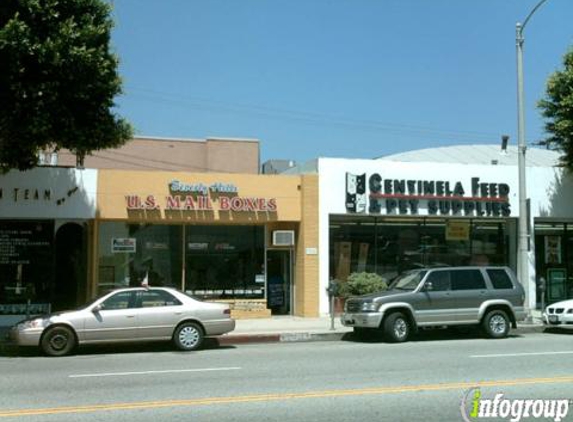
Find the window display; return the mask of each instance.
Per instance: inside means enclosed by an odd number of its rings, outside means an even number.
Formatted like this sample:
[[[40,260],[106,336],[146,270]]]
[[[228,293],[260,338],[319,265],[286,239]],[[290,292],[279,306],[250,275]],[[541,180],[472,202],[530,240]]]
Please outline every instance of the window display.
[[[180,288],[182,275],[182,246],[183,226],[169,225],[133,224],[110,222],[100,224],[100,230],[98,280],[98,293],[101,294],[116,288],[132,286],[139,286],[146,279],[149,285],[158,286],[170,286]]]
[[[411,269],[426,267],[475,265],[509,265],[509,240],[508,227],[511,223],[507,220],[477,220],[473,219],[457,220],[434,218],[383,218],[363,216],[330,216],[330,277],[343,281],[353,272],[376,272],[388,283],[399,274]]]
[[[152,286],[173,286],[197,297],[216,299],[254,298],[261,299],[265,297],[264,286],[257,277],[264,273],[264,226],[218,226],[131,224],[115,222],[105,222],[100,225],[99,238],[98,294],[117,288],[141,285],[143,281]]]
[[[25,314],[36,314],[46,312],[50,309],[50,302],[52,298],[54,289],[54,267],[55,263],[54,244],[54,223],[50,221],[25,221],[15,222],[0,222],[0,315]]]
[[[227,299],[228,298],[265,298],[264,284],[257,282],[257,277],[262,271],[264,260],[264,227],[260,226],[186,226],[185,254],[186,268],[185,291],[198,297]]]

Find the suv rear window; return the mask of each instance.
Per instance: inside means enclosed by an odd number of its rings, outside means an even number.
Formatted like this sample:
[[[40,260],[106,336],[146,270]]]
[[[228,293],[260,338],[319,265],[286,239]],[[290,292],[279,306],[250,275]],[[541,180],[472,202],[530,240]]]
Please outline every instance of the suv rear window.
[[[467,270],[457,270],[451,271],[451,286],[452,290],[474,290],[485,289],[486,285],[485,280],[480,270],[473,270],[469,269]]]
[[[493,285],[494,289],[513,289],[513,284],[510,277],[505,270],[501,269],[487,269],[487,273]]]

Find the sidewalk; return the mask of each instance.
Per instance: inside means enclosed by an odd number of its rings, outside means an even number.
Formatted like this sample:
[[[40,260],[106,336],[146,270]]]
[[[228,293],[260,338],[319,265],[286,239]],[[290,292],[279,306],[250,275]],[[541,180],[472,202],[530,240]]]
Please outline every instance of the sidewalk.
[[[342,325],[338,316],[334,319],[334,329],[331,328],[331,317],[306,318],[291,316],[276,316],[268,319],[253,319],[237,320],[235,331],[219,338],[219,343],[225,345],[260,342],[283,342],[340,340],[345,334],[352,333],[353,329]],[[512,334],[522,334],[538,332],[542,332],[545,328],[537,315],[533,313],[533,321],[518,323],[517,329],[511,329]]]
[[[219,343],[227,345],[234,344],[256,342],[283,342],[340,340],[344,334],[352,332],[352,328],[343,327],[338,316],[334,319],[334,326],[330,317],[307,318],[292,316],[274,316],[276,317],[261,319],[242,319],[236,320],[236,327],[233,332],[219,338]]]

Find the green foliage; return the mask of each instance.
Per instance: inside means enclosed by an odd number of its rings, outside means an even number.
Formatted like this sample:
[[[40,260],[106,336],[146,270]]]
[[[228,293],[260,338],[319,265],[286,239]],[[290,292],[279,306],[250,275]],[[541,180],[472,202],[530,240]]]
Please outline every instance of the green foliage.
[[[547,82],[545,98],[538,102],[538,107],[542,110],[542,114],[547,120],[545,124],[545,130],[550,136],[541,143],[551,149],[557,150],[563,153],[561,160],[561,164],[569,169],[569,171],[573,171],[573,48],[568,51],[564,57],[564,69],[556,72],[551,75]]]
[[[94,150],[119,147],[132,137],[132,129],[129,123],[113,113],[114,97],[121,93],[121,81],[117,73],[118,59],[109,49],[111,27],[110,6],[102,0],[0,0],[0,168],[6,170],[13,168],[25,170],[37,164],[37,152],[42,149],[53,148],[66,148],[82,156]]]
[[[347,281],[340,284],[338,292],[340,296],[344,297],[357,296],[386,290],[388,287],[387,283],[376,273],[361,272],[359,273],[353,273],[348,277]]]

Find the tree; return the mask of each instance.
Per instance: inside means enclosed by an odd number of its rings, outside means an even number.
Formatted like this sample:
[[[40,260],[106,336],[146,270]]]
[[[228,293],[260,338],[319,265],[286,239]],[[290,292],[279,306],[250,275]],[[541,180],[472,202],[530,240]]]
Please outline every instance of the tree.
[[[117,73],[118,59],[110,50],[110,35],[113,24],[110,16],[112,7],[103,0],[0,0],[0,169],[6,171],[11,168],[23,170],[35,167],[39,150],[67,148],[82,158],[91,151],[122,146],[132,135],[131,125],[113,112],[114,97],[121,93],[121,81]]]
[[[561,164],[570,171],[573,171],[573,47],[564,55],[564,69],[553,73],[548,79],[545,98],[538,102],[538,106],[542,111],[542,116],[546,118],[545,129],[550,136],[540,143],[551,149],[562,152]]]

